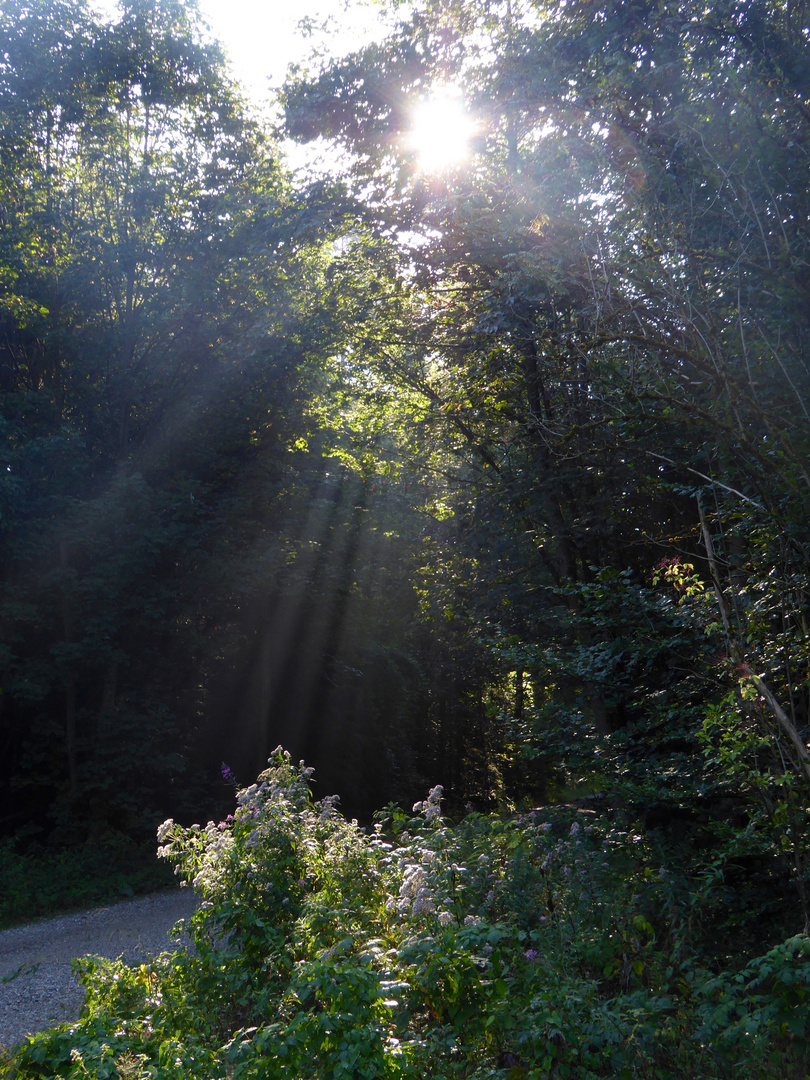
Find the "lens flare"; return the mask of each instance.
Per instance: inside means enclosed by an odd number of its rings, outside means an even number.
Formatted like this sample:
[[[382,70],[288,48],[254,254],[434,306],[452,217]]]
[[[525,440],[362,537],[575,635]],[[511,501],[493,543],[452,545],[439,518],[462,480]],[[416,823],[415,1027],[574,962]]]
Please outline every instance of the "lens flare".
[[[459,91],[451,86],[434,90],[431,96],[415,107],[412,117],[412,125],[408,138],[408,146],[416,152],[419,169],[424,172],[441,172],[461,163],[470,153],[470,142],[475,130],[473,119],[465,110]]]

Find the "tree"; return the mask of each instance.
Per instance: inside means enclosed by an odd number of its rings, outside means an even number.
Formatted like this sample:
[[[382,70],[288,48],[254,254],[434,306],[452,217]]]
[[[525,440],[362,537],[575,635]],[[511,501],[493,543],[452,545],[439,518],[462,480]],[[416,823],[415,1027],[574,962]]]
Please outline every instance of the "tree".
[[[290,134],[335,138],[354,155],[354,183],[377,235],[399,237],[415,304],[401,323],[363,329],[367,366],[417,400],[441,430],[455,522],[444,550],[468,624],[490,650],[490,680],[515,676],[514,714],[526,713],[524,673],[531,675],[535,724],[515,725],[530,745],[564,747],[570,777],[613,790],[620,784],[641,810],[650,797],[700,807],[701,790],[750,795],[755,786],[804,783],[806,717],[806,527],[807,393],[806,252],[808,108],[803,14],[791,5],[726,5],[716,8],[632,3],[449,5],[424,3],[386,41],[289,83],[284,97]],[[481,131],[469,163],[438,178],[419,176],[405,147],[409,104],[440,82],[458,84]],[[747,731],[750,774],[725,757],[726,773],[702,776],[701,719],[730,694],[728,709]],[[763,805],[774,821],[788,810],[771,787]],[[593,759],[593,730],[617,753]],[[713,617],[700,596],[716,595]],[[801,881],[804,855],[793,845]],[[433,592],[448,595],[438,573]]]
[[[283,344],[288,275],[306,264],[301,249],[314,243],[259,127],[246,117],[234,88],[225,81],[218,50],[204,44],[194,7],[135,2],[109,27],[95,23],[81,4],[54,11],[49,5],[23,4],[3,12],[2,140],[14,153],[5,158],[2,236],[2,505],[4,778],[4,812],[12,823],[26,820],[48,791],[49,817],[80,831],[99,820],[131,828],[150,817],[196,752],[200,723],[192,612],[207,545],[224,525],[214,504],[230,486],[274,409],[282,411],[281,379],[302,360],[301,339]]]

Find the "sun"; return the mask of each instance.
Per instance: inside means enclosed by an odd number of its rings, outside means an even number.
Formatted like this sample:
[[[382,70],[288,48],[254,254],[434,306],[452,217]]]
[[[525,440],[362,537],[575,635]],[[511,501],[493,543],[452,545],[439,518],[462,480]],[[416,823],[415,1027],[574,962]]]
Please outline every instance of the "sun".
[[[411,128],[407,138],[409,148],[416,151],[420,172],[442,172],[462,162],[470,153],[470,142],[475,130],[473,119],[465,110],[460,92],[455,87],[442,87],[433,91],[430,97],[419,103],[413,110]]]

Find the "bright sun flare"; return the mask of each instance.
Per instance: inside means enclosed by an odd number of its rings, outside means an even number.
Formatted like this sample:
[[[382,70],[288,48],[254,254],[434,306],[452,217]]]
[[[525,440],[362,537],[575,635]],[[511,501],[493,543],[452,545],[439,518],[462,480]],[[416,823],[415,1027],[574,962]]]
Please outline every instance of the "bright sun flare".
[[[470,140],[474,132],[474,123],[464,108],[459,93],[450,87],[434,92],[432,96],[415,108],[408,144],[417,153],[419,167],[422,172],[440,172],[462,161],[469,152]]]

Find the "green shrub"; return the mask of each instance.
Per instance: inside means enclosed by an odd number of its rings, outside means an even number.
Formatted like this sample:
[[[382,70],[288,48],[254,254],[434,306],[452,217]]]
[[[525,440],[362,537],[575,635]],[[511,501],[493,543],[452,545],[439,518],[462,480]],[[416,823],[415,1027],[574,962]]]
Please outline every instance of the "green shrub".
[[[160,828],[161,853],[202,896],[202,906],[189,922],[193,946],[137,967],[87,958],[76,966],[88,992],[83,1019],[31,1038],[18,1050],[10,1071],[15,1080],[133,1077],[160,1080],[433,1080],[503,1078],[594,1080],[719,1080],[736,1072],[755,1079],[805,1077],[810,950],[806,937],[794,938],[731,974],[699,968],[672,904],[670,870],[656,865],[646,840],[568,809],[506,817],[471,814],[455,826],[443,818],[438,786],[407,815],[391,807],[368,834],[336,813],[333,799],[311,801],[308,770],[278,750],[256,784],[237,793],[237,808],[227,821],[184,829],[169,821]]]

